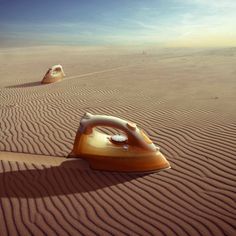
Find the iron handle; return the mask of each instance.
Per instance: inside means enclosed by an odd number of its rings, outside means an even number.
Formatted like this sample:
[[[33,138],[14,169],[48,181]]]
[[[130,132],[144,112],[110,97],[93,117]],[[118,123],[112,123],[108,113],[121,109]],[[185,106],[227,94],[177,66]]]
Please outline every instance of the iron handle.
[[[81,120],[80,125],[80,130],[79,128],[80,133],[89,134],[93,133],[93,128],[97,127],[98,126],[102,126],[114,128],[121,130],[126,134],[128,139],[127,142],[130,145],[134,146],[138,146],[153,151],[154,148],[155,150],[155,146],[151,141],[149,142],[145,141],[145,138],[141,135],[143,135],[143,132],[138,129],[134,123],[115,117],[111,116],[99,115],[93,115],[89,113],[85,113]]]

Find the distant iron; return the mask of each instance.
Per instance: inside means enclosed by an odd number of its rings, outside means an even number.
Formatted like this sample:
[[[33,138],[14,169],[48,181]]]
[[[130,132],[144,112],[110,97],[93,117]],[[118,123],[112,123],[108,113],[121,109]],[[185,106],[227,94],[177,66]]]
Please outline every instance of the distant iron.
[[[44,77],[42,81],[41,80],[41,84],[47,84],[56,82],[62,80],[65,75],[64,71],[61,65],[55,65],[50,68],[49,68]]]

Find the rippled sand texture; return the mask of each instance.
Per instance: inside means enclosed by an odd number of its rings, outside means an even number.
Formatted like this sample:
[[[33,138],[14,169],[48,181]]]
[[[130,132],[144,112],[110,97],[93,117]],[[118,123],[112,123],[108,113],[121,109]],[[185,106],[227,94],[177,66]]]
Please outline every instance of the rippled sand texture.
[[[0,150],[5,151],[47,155],[49,160],[55,156],[65,157],[71,150],[80,119],[84,112],[112,115],[131,120],[146,130],[150,137],[160,148],[172,165],[172,169],[155,174],[143,175],[144,176],[99,172],[86,169],[77,168],[74,161],[53,165],[45,159],[45,164],[24,162],[27,156],[20,161],[13,158],[0,158],[0,223],[1,235],[124,235],[209,236],[236,236],[236,52],[236,48],[195,50],[181,49],[148,50],[143,55],[142,50],[128,51],[124,50],[76,48],[70,47],[43,47],[22,49],[0,49]],[[62,64],[67,77],[62,81],[54,84],[39,85],[48,67],[54,64]]]

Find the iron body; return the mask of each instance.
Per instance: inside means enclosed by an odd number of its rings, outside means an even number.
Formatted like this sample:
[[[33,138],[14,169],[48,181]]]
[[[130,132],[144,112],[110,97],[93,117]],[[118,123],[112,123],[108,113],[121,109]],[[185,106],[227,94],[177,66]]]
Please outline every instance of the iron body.
[[[169,163],[160,151],[158,147],[156,147],[148,137],[143,130],[139,129],[134,123],[111,116],[97,115],[93,115],[89,113],[85,113],[80,122],[80,126],[77,132],[73,149],[68,157],[79,158],[86,159],[89,163],[90,167],[96,170],[100,170],[122,172],[152,172],[170,168],[170,164]],[[97,130],[98,126],[110,127],[121,130],[126,135],[108,135]]]
[[[41,80],[41,84],[48,84],[60,81],[65,77],[65,74],[61,65],[55,65],[50,68],[49,68],[44,77],[42,81]]]

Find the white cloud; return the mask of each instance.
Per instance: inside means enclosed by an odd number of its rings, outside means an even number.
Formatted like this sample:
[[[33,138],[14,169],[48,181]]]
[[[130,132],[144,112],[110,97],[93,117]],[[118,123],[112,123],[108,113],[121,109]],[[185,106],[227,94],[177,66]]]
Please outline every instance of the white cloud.
[[[178,1],[187,4],[185,3],[191,4],[195,4],[205,6],[216,8],[223,8],[221,7],[226,8],[233,8],[231,7],[235,8],[236,6],[236,1],[234,0],[176,0]]]

